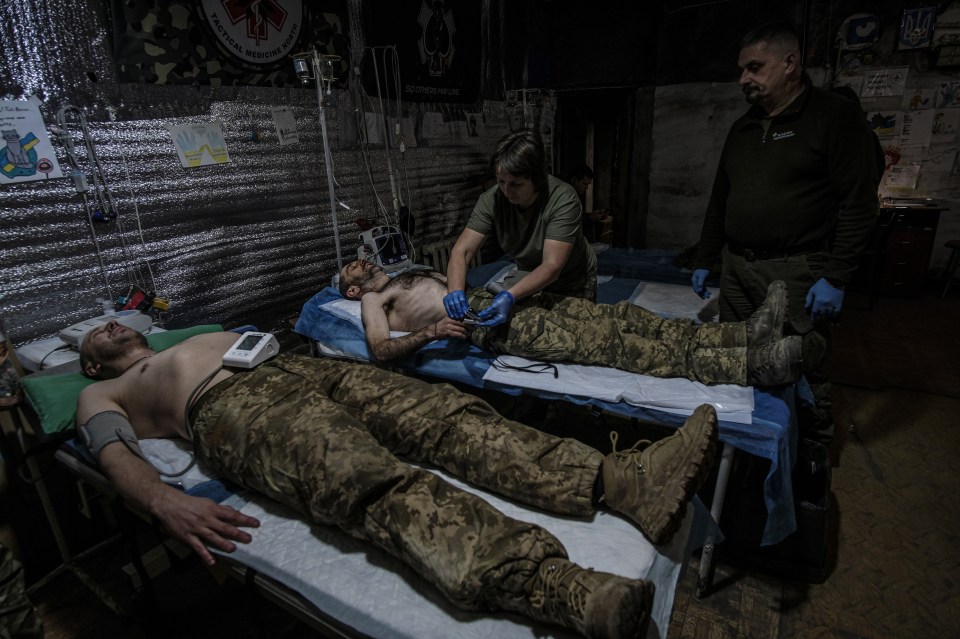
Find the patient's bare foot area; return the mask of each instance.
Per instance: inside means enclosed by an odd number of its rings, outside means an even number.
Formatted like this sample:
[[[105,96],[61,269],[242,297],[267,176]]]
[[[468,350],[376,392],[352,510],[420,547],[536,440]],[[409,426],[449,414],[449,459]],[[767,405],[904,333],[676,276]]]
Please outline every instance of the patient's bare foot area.
[[[705,480],[712,467],[718,443],[718,429],[715,408],[706,404],[697,408],[677,433],[653,443],[643,440],[629,449],[607,455],[601,467],[604,492],[603,500],[610,508],[627,516],[637,524],[650,541],[658,545],[668,543],[678,528],[686,512],[686,505]]]
[[[627,578],[583,568],[565,559],[554,558],[543,561],[531,582],[529,592],[530,614],[536,618],[573,629],[587,637],[602,639],[645,637],[655,590],[652,582]]]

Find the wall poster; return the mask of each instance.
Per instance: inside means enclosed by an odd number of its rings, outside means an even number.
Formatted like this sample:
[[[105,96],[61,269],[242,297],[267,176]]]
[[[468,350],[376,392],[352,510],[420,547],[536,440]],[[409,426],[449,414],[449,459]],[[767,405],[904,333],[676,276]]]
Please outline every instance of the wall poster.
[[[0,150],[0,183],[5,184],[63,177],[48,135],[39,107],[39,98],[33,97],[27,100],[0,100],[0,132],[4,142]]]

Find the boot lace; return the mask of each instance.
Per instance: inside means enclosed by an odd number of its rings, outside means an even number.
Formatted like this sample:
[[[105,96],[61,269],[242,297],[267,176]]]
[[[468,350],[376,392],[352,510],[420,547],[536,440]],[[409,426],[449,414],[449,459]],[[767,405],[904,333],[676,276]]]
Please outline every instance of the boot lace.
[[[617,446],[619,435],[617,431],[610,431],[609,436],[611,443],[613,457],[619,460],[626,460],[632,457],[638,473],[642,474],[646,472],[646,468],[642,462],[640,455],[640,446],[645,447],[650,445],[652,441],[648,439],[643,439],[639,440],[631,447],[617,453]]]
[[[586,608],[586,603],[589,593],[586,588],[579,587],[576,581],[576,572],[593,572],[588,569],[584,569],[572,563],[568,563],[562,567],[555,564],[548,566],[543,572],[542,576],[543,590],[533,600],[534,605],[541,608],[548,615],[553,618],[560,619],[566,618],[583,620]],[[564,585],[566,592],[564,596]]]

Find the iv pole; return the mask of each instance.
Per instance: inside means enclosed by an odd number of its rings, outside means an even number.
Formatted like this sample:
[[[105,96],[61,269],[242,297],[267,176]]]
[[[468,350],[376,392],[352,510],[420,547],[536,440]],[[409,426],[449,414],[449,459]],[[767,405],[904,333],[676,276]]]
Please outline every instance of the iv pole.
[[[323,95],[323,85],[326,80],[328,95],[333,76],[332,62],[339,60],[339,56],[321,55],[313,48],[310,52],[298,55],[293,57],[295,70],[302,83],[306,84],[311,79],[315,80],[319,112],[319,119],[324,150],[324,161],[327,177],[329,199],[337,261],[338,272],[343,269],[339,233],[339,227],[336,207],[335,182],[332,156],[330,151],[326,123]],[[323,75],[321,68],[327,68],[328,76]],[[306,67],[309,61],[310,68]]]

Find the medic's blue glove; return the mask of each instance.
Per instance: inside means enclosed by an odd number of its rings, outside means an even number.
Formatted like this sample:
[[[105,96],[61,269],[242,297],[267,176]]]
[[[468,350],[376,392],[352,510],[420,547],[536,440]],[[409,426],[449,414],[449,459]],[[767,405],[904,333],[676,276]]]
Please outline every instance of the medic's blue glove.
[[[814,320],[833,319],[839,316],[844,298],[844,291],[833,286],[824,278],[820,278],[810,289],[805,300],[805,310],[811,315]]]
[[[706,287],[706,280],[710,273],[710,269],[697,269],[693,271],[692,280],[692,288],[697,295],[703,299],[709,299],[711,296],[711,292]]]
[[[515,302],[514,296],[508,290],[501,290],[494,298],[491,304],[478,313],[478,317],[481,321],[477,325],[483,327],[491,327],[505,323],[509,318],[510,311]]]
[[[469,309],[469,303],[463,290],[458,290],[448,293],[443,299],[443,303],[447,314],[451,319],[462,320]]]

